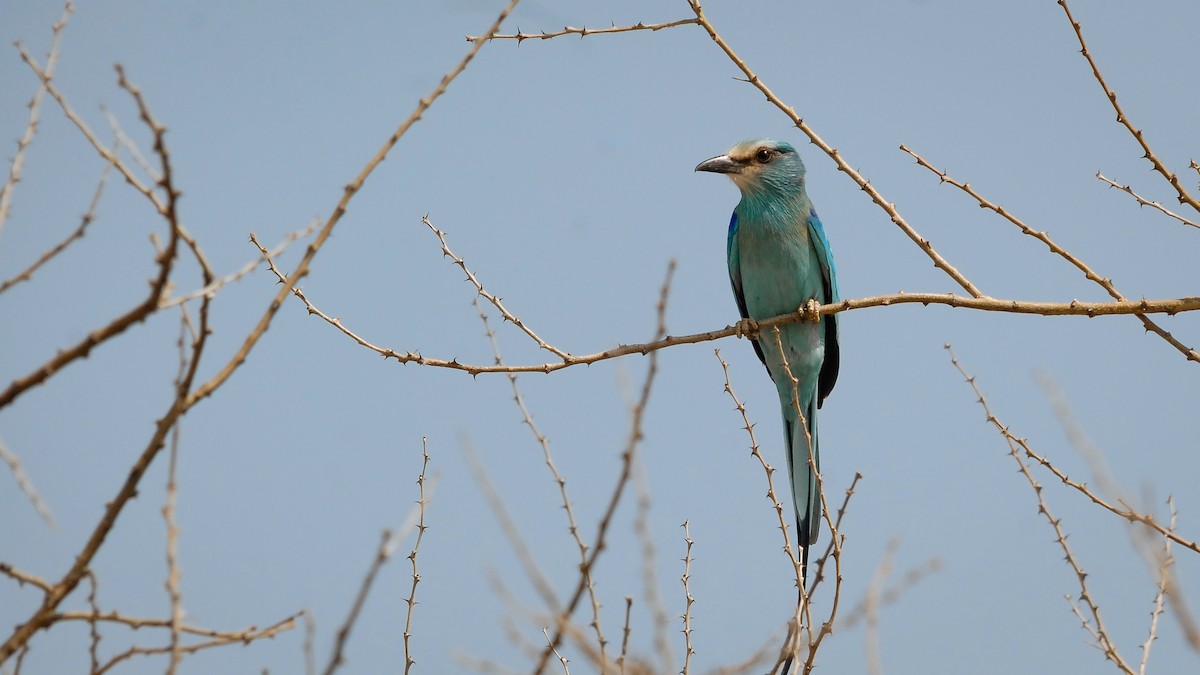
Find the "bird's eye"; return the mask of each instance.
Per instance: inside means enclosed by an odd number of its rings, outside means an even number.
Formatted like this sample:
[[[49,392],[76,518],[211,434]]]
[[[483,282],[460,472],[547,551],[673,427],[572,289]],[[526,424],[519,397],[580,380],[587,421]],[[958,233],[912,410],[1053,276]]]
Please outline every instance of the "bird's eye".
[[[757,161],[761,163],[765,163],[769,162],[772,158],[773,154],[770,149],[766,148],[761,148],[757,150],[755,156]]]

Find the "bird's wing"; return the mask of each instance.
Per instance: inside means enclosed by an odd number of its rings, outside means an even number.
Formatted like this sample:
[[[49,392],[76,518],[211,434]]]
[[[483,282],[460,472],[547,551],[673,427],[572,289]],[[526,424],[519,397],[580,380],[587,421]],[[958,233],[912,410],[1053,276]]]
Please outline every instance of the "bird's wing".
[[[735,210],[731,218],[728,230],[727,249],[727,259],[731,284],[740,315],[743,319],[748,318],[748,312],[742,286],[740,259],[737,241],[738,223],[738,216]],[[757,340],[752,338],[751,342],[758,357],[762,363],[766,365],[765,357]]]
[[[823,277],[824,297],[820,299],[825,303],[839,302],[835,267],[830,247],[819,218],[814,210],[810,210],[808,222],[810,237]],[[840,352],[838,341],[838,315],[834,314],[826,317],[825,354],[818,382],[818,406],[832,390],[836,382],[839,368]]]

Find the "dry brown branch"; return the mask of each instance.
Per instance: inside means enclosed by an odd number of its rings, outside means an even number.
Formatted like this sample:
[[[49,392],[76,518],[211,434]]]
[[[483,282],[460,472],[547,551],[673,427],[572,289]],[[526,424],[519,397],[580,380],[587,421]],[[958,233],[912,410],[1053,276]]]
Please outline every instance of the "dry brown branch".
[[[104,160],[113,165],[133,188],[146,197],[160,215],[168,217],[169,202],[176,198],[168,194],[166,199],[159,196],[154,189],[133,173],[132,169],[120,159],[116,153],[105,146],[87,124],[72,108],[64,95],[51,81],[47,73],[18,41],[17,46],[22,58],[41,80],[46,90],[56,101],[63,112]],[[159,138],[166,129],[154,125],[150,127],[155,134],[157,147]],[[162,177],[155,182],[161,185]],[[145,103],[139,100],[139,107]],[[135,98],[140,100],[140,93]],[[119,78],[124,81],[123,74]]]
[[[421,578],[417,566],[417,558],[426,528],[425,521],[425,513],[427,502],[425,491],[426,487],[426,476],[429,460],[426,437],[422,437],[422,453],[423,461],[422,468],[417,481],[419,488],[419,513],[417,525],[417,535],[412,549],[407,557],[411,564],[412,570],[412,582],[407,600],[407,613],[403,635],[405,659],[405,675],[409,673],[415,661],[411,655],[410,641],[416,589]]]
[[[568,664],[568,660],[559,653],[554,643],[549,636],[548,629],[543,628],[543,632],[546,638],[549,649],[559,661],[563,669],[565,675],[570,675]]]
[[[617,27],[614,23],[611,27],[598,29],[580,28],[565,26],[561,31],[532,33],[524,33],[519,31],[514,34],[498,34],[490,36],[489,40],[500,39],[516,40],[519,44],[528,39],[544,40],[569,35],[578,35],[582,38],[590,35],[619,33],[639,31],[657,31],[678,26],[699,23],[694,19],[684,19],[675,21],[653,24],[646,24],[642,22],[633,25]],[[480,37],[466,36],[468,42],[477,41]]]
[[[789,528],[782,503],[778,497],[772,480],[776,470],[765,459],[761,452],[754,434],[754,424],[750,422],[746,408],[732,389],[728,366],[721,356],[717,348],[714,353],[722,367],[725,383],[723,388],[732,400],[743,421],[743,428],[747,433],[749,438],[751,454],[759,463],[763,469],[767,482],[766,496],[778,520],[783,542],[783,549],[791,564],[798,584],[801,577],[801,562],[794,549],[788,534]]]
[[[277,623],[262,629],[251,628],[240,634],[218,637],[208,641],[184,645],[179,649],[186,654],[191,654],[204,650],[234,644],[248,644],[257,640],[274,637],[295,627],[295,620],[298,615],[288,617]],[[124,661],[136,656],[151,656],[171,653],[173,647],[169,646],[159,647],[144,647],[134,646],[114,657],[96,671],[97,675],[103,675]]]
[[[581,598],[596,562],[607,545],[607,532],[631,476],[636,450],[642,439],[642,423],[657,371],[657,355],[652,352],[639,399],[633,409],[629,439],[621,455],[621,471],[612,495],[600,522],[587,562],[581,566],[579,579],[571,598],[564,609],[556,617],[553,637],[549,639],[549,647],[543,651],[534,671],[539,675],[544,671],[552,651],[561,642],[565,629]],[[657,306],[657,324],[654,339],[659,339],[666,334],[665,313],[676,261],[672,260],[669,264]]]
[[[902,144],[900,149],[914,158],[920,166],[926,168],[938,176],[941,182],[950,184],[972,197],[981,207],[992,211],[1016,226],[1025,234],[1041,241],[1053,252],[1066,260],[1082,272],[1086,278],[1100,286],[1119,303],[1128,302],[1128,298],[1118,291],[1110,278],[1101,277],[1080,259],[1054,242],[1045,231],[1037,231],[1009,212],[1005,208],[986,199],[967,183],[957,181]],[[1184,345],[1145,315],[1149,312],[1131,312],[1139,318],[1147,330],[1155,333],[1177,349],[1188,359],[1200,363],[1200,353],[1193,349]]]
[[[375,579],[382,568],[391,558],[400,544],[417,522],[417,512],[424,507],[419,503],[410,513],[405,523],[397,533],[387,528],[382,533],[380,542],[370,567],[365,575],[346,619],[337,632],[333,649],[324,674],[331,675],[345,663],[344,652],[349,636],[365,603]]]
[[[126,504],[136,495],[141,478],[165,444],[167,436],[186,409],[184,404],[208,336],[207,301],[202,305],[199,336],[193,343],[189,367],[177,386],[167,411],[157,422],[150,441],[132,466],[126,479],[115,498],[107,503],[102,517],[68,571],[46,594],[42,604],[28,620],[18,625],[11,636],[0,647],[0,663],[5,662],[37,632],[51,625],[58,606],[78,585]],[[12,402],[20,393],[43,381],[64,365],[88,353],[92,347],[117,334],[155,311],[159,300],[166,291],[182,237],[176,209],[179,192],[174,186],[169,153],[164,141],[165,129],[155,121],[139,90],[126,79],[123,69],[117,65],[118,84],[134,98],[142,120],[153,132],[155,139],[154,148],[162,167],[161,186],[167,196],[163,212],[170,234],[168,243],[157,259],[159,270],[146,301],[92,334],[76,346],[60,353],[31,375],[15,382],[0,397],[0,408]]]
[[[1171,211],[1158,202],[1147,200],[1133,190],[1130,185],[1122,185],[1106,177],[1098,171],[1095,175],[1097,179],[1118,190],[1125,192],[1135,199],[1140,206],[1149,206],[1174,219],[1182,223],[1196,228],[1200,228],[1200,223],[1188,219]]]
[[[1188,192],[1176,174],[1168,169],[1153,151],[1146,140],[1143,131],[1134,126],[1118,102],[1117,95],[1106,82],[1085,41],[1080,24],[1073,16],[1065,0],[1057,0],[1073,29],[1081,49],[1081,53],[1087,61],[1097,82],[1116,113],[1116,121],[1126,128],[1144,151],[1144,158],[1148,160],[1156,171],[1176,190],[1179,202],[1190,206],[1200,213],[1200,202]]]
[[[0,573],[10,577],[17,581],[20,585],[29,584],[35,586],[45,593],[50,593],[52,589],[51,584],[37,575],[19,570],[8,563],[0,562]]]
[[[166,497],[162,512],[166,527],[166,560],[168,573],[165,585],[170,605],[170,659],[167,669],[167,675],[174,675],[182,658],[181,628],[183,624],[182,592],[180,586],[181,573],[179,568],[178,549],[179,529],[175,515],[175,510],[178,492],[177,473],[180,433],[180,423],[173,426],[170,440]],[[179,370],[176,377],[177,388],[188,372],[188,345],[195,342],[196,337],[186,307],[181,307],[180,335],[177,343],[180,357]]]
[[[3,293],[12,287],[23,282],[29,281],[37,270],[64,251],[73,243],[83,237],[88,227],[93,221],[110,172],[112,167],[111,163],[106,165],[102,171],[92,198],[85,213],[81,218],[80,224],[68,236],[46,251],[24,270],[10,278],[0,283],[0,293]]]
[[[1075,574],[1079,588],[1079,599],[1087,609],[1088,616],[1084,615],[1078,604],[1067,595],[1068,602],[1084,628],[1096,642],[1097,647],[1124,675],[1134,675],[1134,671],[1123,658],[1112,640],[1102,619],[1099,605],[1092,597],[1087,581],[1087,576],[1067,542],[1067,535],[1061,524],[1061,520],[1055,517],[1049,509],[1042,493],[1042,485],[1036,480],[1025,461],[1022,450],[1027,447],[1026,442],[1013,434],[993,413],[974,377],[967,372],[957,359],[951,347],[948,343],[946,348],[952,364],[960,373],[971,387],[986,416],[986,420],[1001,433],[1009,447],[1009,454],[1018,465],[1019,471],[1031,487],[1038,505],[1038,513],[1043,515],[1054,531],[1056,540],[1064,554],[1065,560]]]
[[[485,290],[484,286],[465,264],[464,260],[453,253],[448,246],[444,233],[433,225],[427,215],[422,217],[422,221],[439,239],[443,255],[450,258],[465,274],[467,279],[474,287],[478,295],[483,297],[499,310],[505,320],[515,325],[538,344],[540,348],[551,352],[563,359],[571,358],[569,354],[558,349],[549,344],[541,338],[518,317],[509,312],[499,298]]]
[[[985,311],[1050,316],[1078,316],[1091,317],[1134,314],[1139,315],[1160,313],[1171,314],[1200,310],[1200,296],[1190,296],[1176,299],[1105,302],[1085,302],[1077,300],[1059,303],[1022,301],[988,297],[967,297],[953,294],[900,292],[895,294],[843,300],[836,303],[800,308],[796,311],[756,322],[760,331],[789,323],[812,320],[812,316],[825,316],[847,311],[904,304],[941,305]],[[402,364],[414,364],[460,371],[473,376],[488,373],[548,373],[578,365],[585,365],[633,354],[645,355],[664,348],[712,341],[732,336],[753,337],[740,323],[718,330],[682,336],[668,336],[648,343],[626,344],[598,353],[579,355],[569,354],[561,360],[537,364],[509,365],[486,365],[462,363],[457,360],[428,357],[413,351],[401,351],[376,345],[344,325],[341,319],[329,315],[310,302],[301,290],[293,286],[290,292],[304,304],[309,314],[319,317],[365,348]],[[282,273],[274,264],[265,248],[251,234],[251,241],[267,259],[271,270],[284,285],[290,284],[290,278]]]
[[[811,599],[817,588],[825,577],[824,572],[827,562],[832,556],[834,549],[834,543],[832,537],[823,554],[817,559],[815,577],[809,586],[808,594]],[[856,472],[850,484],[845,491],[843,500],[833,521],[836,531],[840,531],[841,525],[851,498],[855,493],[857,484],[863,477],[862,472]]]
[[[159,209],[169,228],[168,243],[156,258],[158,273],[152,282],[148,296],[139,304],[100,328],[93,331],[81,342],[58,351],[54,356],[29,374],[12,382],[0,395],[0,408],[7,406],[27,390],[43,382],[71,362],[87,356],[94,347],[120,334],[133,325],[142,321],[157,310],[164,295],[168,292],[170,276],[177,258],[181,230],[176,211],[178,191],[174,188],[169,154],[164,141],[165,129],[154,120],[139,90],[126,79],[122,68],[118,64],[117,69],[119,86],[129,92],[138,106],[141,118],[152,131],[155,138],[155,150],[163,167],[161,185],[168,196]],[[40,75],[45,76],[22,49],[22,55]],[[104,149],[110,162],[121,168],[114,156]],[[0,663],[8,657],[7,651],[0,647]],[[146,191],[153,201],[157,198],[152,192]],[[52,94],[55,90],[47,84]]]
[[[97,673],[100,667],[99,656],[99,647],[101,640],[101,635],[99,631],[98,622],[94,617],[100,614],[98,599],[98,581],[94,573],[89,570],[86,575],[89,582],[89,589],[87,597],[88,606],[94,616],[87,621],[89,630],[89,657],[91,667],[89,673]]]
[[[838,150],[827,143],[789,106],[772,91],[749,67],[720,35],[705,15],[698,0],[687,0],[699,23],[718,46],[746,77],[746,81],[757,89],[774,105],[785,114],[802,133],[835,162],[839,170],[851,178],[889,217],[933,261],[936,268],[941,269],[973,297],[982,298],[986,295],[935,250],[929,240],[920,235],[903,217],[892,202],[888,201],[874,186],[846,161]]]
[[[772,91],[749,67],[720,35],[704,13],[698,0],[688,0],[688,4],[695,15],[695,20],[682,20],[668,24],[657,25],[653,30],[692,24],[700,25],[713,41],[745,76],[747,82],[756,88],[774,105],[787,116],[802,133],[835,162],[839,170],[851,178],[889,217],[915,243],[933,260],[935,267],[942,270],[973,297],[982,298],[986,295],[935,250],[930,242],[918,233],[903,217],[892,202],[887,201],[877,189],[844,159],[838,150],[827,143],[789,106]],[[568,34],[588,35],[621,32],[639,29],[635,26],[624,29],[590,30],[585,31],[567,29],[561,32],[527,35],[526,39],[534,37],[548,39]]]
[[[309,272],[313,260],[328,239],[346,211],[350,202],[361,189],[367,179],[408,131],[466,68],[487,41],[482,39],[474,42],[473,46],[454,68],[444,75],[437,87],[427,96],[419,100],[415,110],[399,126],[353,180],[344,188],[342,196],[302,258],[292,270],[254,328],[245,338],[242,345],[227,363],[209,380],[192,392],[187,401],[187,408],[209,396],[227,381],[241,365],[269,327],[275,315],[293,289]],[[486,32],[485,37],[496,33],[520,0],[510,0]]]
[[[625,596],[625,612],[623,625],[622,640],[620,654],[617,660],[620,675],[626,675],[626,661],[628,653],[628,645],[631,632],[631,626],[630,621],[633,602],[633,596]]]
[[[1152,646],[1157,637],[1158,623],[1164,608],[1164,600],[1170,582],[1171,568],[1174,562],[1171,552],[1171,540],[1162,540],[1155,543],[1162,548],[1151,551],[1157,556],[1155,593],[1147,637],[1141,648],[1142,653],[1139,665],[1138,675],[1145,675]],[[1171,514],[1169,526],[1173,531],[1177,522],[1177,515],[1174,508],[1173,501],[1169,500],[1171,507]]]
[[[38,514],[51,530],[57,530],[56,523],[49,506],[37,491],[28,475],[24,470],[19,457],[8,449],[2,440],[0,440],[0,459],[7,464],[19,488],[30,502]]]
[[[28,118],[24,132],[18,142],[17,151],[11,162],[9,174],[0,192],[0,231],[2,231],[10,211],[12,198],[16,185],[22,178],[22,171],[25,155],[38,130],[41,105],[48,87],[42,82],[27,106],[29,111]],[[60,51],[63,30],[74,9],[74,4],[68,0],[60,17],[52,27],[52,38],[44,72],[46,81],[52,79]]]
[[[216,292],[226,285],[239,281],[250,274],[262,264],[263,258],[259,256],[235,271],[213,280],[202,287],[191,292],[165,300],[160,308],[168,308],[184,304],[196,299],[204,297],[212,298]],[[291,244],[312,234],[321,223],[315,220],[304,228],[290,232],[268,253],[274,258],[284,253]]]
[[[684,521],[681,527],[684,529],[684,540],[686,545],[683,574],[681,578],[685,597],[685,609],[682,615],[682,631],[685,642],[685,657],[681,675],[687,675],[690,671],[690,661],[695,652],[692,642],[691,617],[691,611],[694,599],[690,591],[689,583],[692,559],[691,552],[693,544],[690,534],[688,521]]]

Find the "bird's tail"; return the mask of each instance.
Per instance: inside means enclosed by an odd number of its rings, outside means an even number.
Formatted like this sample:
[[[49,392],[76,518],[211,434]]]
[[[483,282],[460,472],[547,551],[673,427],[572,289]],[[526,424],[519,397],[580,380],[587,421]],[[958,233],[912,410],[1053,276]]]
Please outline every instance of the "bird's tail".
[[[785,413],[788,448],[788,462],[797,521],[797,537],[800,548],[807,552],[808,547],[817,540],[820,528],[821,512],[820,496],[813,466],[820,470],[817,425],[817,405],[815,396],[805,411],[805,419],[802,423],[791,409],[789,416]],[[809,456],[810,438],[812,466]],[[805,422],[809,431],[806,435]]]

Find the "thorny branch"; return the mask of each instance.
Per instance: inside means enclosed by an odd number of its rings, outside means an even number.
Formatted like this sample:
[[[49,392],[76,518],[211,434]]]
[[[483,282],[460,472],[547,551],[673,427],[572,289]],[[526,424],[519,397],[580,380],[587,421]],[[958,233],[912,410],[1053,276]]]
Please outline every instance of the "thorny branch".
[[[1119,303],[1131,302],[1128,298],[1118,291],[1110,278],[1106,278],[1099,275],[1080,259],[1053,241],[1045,231],[1037,231],[1012,214],[1003,207],[986,199],[969,184],[957,181],[902,144],[900,149],[914,158],[919,165],[929,170],[939,177],[941,182],[950,184],[972,197],[981,207],[992,211],[1016,226],[1025,234],[1041,241],[1052,251],[1083,272],[1086,278],[1100,286]],[[1140,319],[1147,330],[1157,334],[1183,354],[1189,360],[1200,363],[1200,353],[1193,349],[1184,345],[1147,316],[1147,312],[1131,312]]]

